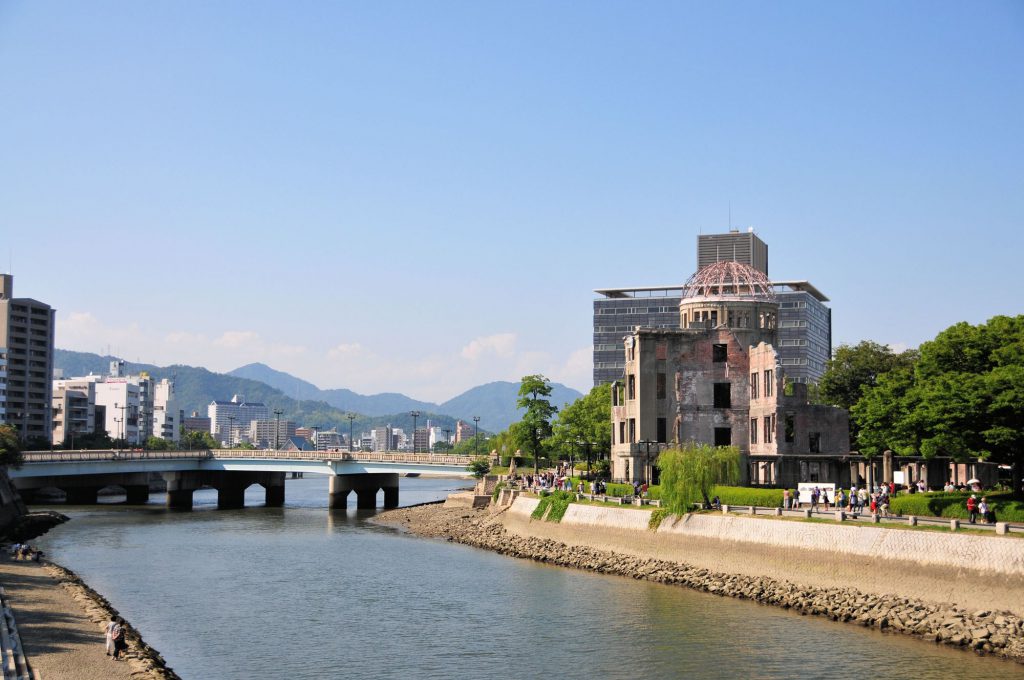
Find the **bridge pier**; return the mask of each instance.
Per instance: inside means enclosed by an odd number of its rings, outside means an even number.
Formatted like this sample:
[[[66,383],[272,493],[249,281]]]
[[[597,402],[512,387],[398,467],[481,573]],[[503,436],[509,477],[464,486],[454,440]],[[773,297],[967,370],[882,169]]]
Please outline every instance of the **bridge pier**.
[[[194,489],[180,489],[176,490],[167,490],[166,506],[168,509],[181,510],[191,510],[193,506],[193,497]]]
[[[330,478],[329,487],[329,509],[346,509],[349,492],[355,491],[357,498],[357,509],[376,509],[376,495],[378,490],[384,489],[384,508],[397,507],[399,495],[399,477],[397,473],[365,473],[363,474],[335,475]]]
[[[232,480],[221,484],[217,486],[218,496],[218,509],[238,509],[244,507],[244,494],[246,489],[249,485],[244,482],[241,482]]]
[[[276,484],[272,482],[264,483],[265,493],[265,505],[268,507],[283,507],[285,500],[285,492],[284,473],[272,473],[281,476],[280,484]]]
[[[125,487],[126,493],[126,503],[132,505],[142,505],[148,502],[150,493],[148,485],[130,485]]]
[[[101,487],[95,486],[80,486],[78,487],[72,487],[64,489],[66,496],[66,503],[74,505],[92,505],[98,503],[98,492]]]
[[[167,509],[186,510],[191,510],[193,506],[193,497],[194,491],[202,487],[205,480],[203,473],[190,471],[162,473],[167,485],[167,494],[166,505]]]

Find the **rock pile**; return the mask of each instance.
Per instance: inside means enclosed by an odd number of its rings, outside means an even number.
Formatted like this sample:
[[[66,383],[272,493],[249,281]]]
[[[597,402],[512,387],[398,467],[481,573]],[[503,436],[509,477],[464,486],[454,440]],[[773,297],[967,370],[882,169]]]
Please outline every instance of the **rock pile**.
[[[461,508],[435,508],[405,509],[391,512],[385,521],[399,525],[418,535],[438,537],[511,556],[535,561],[668,584],[681,585],[705,592],[744,599],[794,610],[802,614],[824,616],[837,621],[853,623],[889,632],[898,632],[945,644],[998,655],[1024,664],[1024,620],[1009,612],[969,611],[953,606],[945,606],[897,596],[868,594],[851,588],[826,588],[803,586],[775,579],[717,572],[672,561],[631,556],[538,538],[517,536],[506,531],[499,521],[482,512]]]
[[[118,616],[117,610],[112,607],[108,601],[87,585],[73,572],[53,563],[47,563],[46,568],[49,574],[55,578],[83,608],[92,621],[96,622],[100,629],[104,630],[111,617]],[[166,664],[162,656],[145,642],[137,631],[126,622],[128,648],[124,656],[131,669],[132,676],[137,678],[159,680],[181,680],[179,676]]]

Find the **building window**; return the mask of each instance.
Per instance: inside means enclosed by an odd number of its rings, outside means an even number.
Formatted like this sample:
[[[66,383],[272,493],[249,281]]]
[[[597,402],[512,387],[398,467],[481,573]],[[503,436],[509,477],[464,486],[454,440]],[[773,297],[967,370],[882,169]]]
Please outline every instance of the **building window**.
[[[757,418],[750,418],[750,444],[757,444],[758,442],[757,431],[758,433],[758,422]]]
[[[714,440],[715,446],[731,446],[731,428],[725,427],[716,427],[714,430]]]
[[[712,350],[713,348],[712,356],[713,362],[718,363],[726,362],[728,357],[728,348],[726,344],[714,344]]]
[[[809,453],[820,453],[820,442],[821,436],[819,432],[813,432],[809,434]]]
[[[657,373],[657,383],[656,387],[657,395],[657,399],[666,399],[666,373]]]
[[[773,370],[764,370],[764,395],[766,398],[773,396]]]
[[[631,373],[628,377],[628,391],[627,398],[630,400],[635,400],[636,396],[636,376]]]
[[[636,439],[636,422],[635,418],[629,418],[629,443],[635,443]]]
[[[751,387],[750,394],[751,399],[757,399],[759,396],[758,391],[759,393],[758,380],[759,376],[757,372],[751,373],[750,382]]]
[[[619,430],[618,443],[620,444],[625,443],[626,439],[625,438],[625,421],[619,421]]]
[[[785,414],[784,427],[784,437],[786,443],[793,443],[795,440],[795,429],[794,414],[792,413]]]
[[[714,383],[714,408],[731,408],[731,383]]]
[[[774,423],[775,419],[774,416],[765,416],[763,420],[764,434],[764,443],[769,444],[773,442]]]
[[[657,443],[667,443],[667,419],[663,417],[659,417],[657,420]]]
[[[611,385],[612,406],[620,406],[620,398],[619,385],[617,382],[613,382]]]

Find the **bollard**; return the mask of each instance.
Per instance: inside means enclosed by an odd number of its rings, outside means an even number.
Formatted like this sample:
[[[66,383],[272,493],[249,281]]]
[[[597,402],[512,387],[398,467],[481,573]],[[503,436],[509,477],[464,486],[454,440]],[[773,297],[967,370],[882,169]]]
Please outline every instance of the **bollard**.
[[[846,513],[841,510],[835,512],[835,521],[840,522],[846,521]]]
[[[996,522],[995,528],[996,534],[1003,535],[1008,534],[1009,530],[1007,522]]]
[[[775,515],[777,516],[781,516],[783,515],[783,511],[782,508],[775,508]]]
[[[749,507],[749,511],[748,511],[750,515],[755,515],[756,513],[756,506],[752,505],[750,506]]]
[[[957,531],[960,527],[960,520],[958,519],[951,519],[950,522],[950,530],[953,531]]]
[[[918,526],[918,520],[917,516],[908,516],[908,522],[909,526]]]
[[[876,524],[880,523],[880,517],[877,513],[872,513],[870,522]]]
[[[729,512],[729,505],[724,505],[724,503],[721,507],[723,515]]]
[[[812,516],[812,510],[810,509],[805,509],[804,511],[803,509],[804,517],[807,518],[811,518]]]

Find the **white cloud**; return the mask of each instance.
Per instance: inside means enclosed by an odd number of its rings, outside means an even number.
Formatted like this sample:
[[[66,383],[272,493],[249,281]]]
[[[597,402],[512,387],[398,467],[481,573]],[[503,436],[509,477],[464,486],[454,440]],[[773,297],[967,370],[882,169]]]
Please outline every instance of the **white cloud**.
[[[482,357],[490,354],[500,358],[511,358],[515,353],[517,338],[516,333],[501,333],[475,338],[461,349],[461,356],[472,361],[476,361]]]
[[[906,351],[912,347],[909,344],[904,342],[898,342],[894,343],[890,343],[887,345],[892,352],[897,353],[901,353]]]
[[[358,355],[362,353],[362,345],[357,342],[352,343],[341,343],[328,350],[327,355],[330,359],[339,359]]]
[[[226,331],[218,338],[213,341],[213,344],[219,346],[231,349],[237,349],[248,345],[252,345],[260,342],[260,338],[259,334],[253,331]]]

